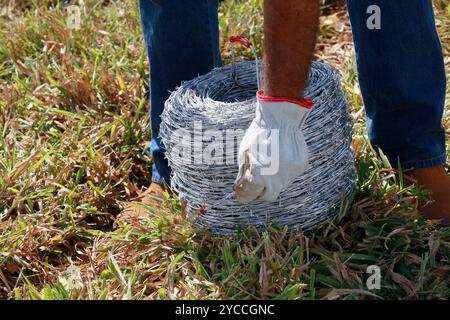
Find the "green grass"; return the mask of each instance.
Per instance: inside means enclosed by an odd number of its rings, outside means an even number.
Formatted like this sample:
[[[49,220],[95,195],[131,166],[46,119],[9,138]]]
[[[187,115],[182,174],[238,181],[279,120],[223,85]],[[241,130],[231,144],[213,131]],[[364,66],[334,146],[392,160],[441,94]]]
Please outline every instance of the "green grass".
[[[149,219],[141,225],[113,229],[115,216],[138,191],[149,184],[151,159],[144,147],[149,138],[148,99],[148,64],[140,31],[138,9],[135,1],[103,1],[85,0],[81,30],[73,31],[66,28],[66,9],[68,1],[40,1],[39,7],[29,0],[12,7],[13,18],[0,17],[0,245],[0,298],[17,299],[284,299],[442,299],[450,297],[449,266],[450,230],[425,221],[417,211],[417,203],[428,191],[405,186],[394,174],[390,165],[378,158],[367,141],[362,103],[358,88],[348,21],[343,7],[325,8],[316,56],[339,70],[355,122],[355,143],[359,191],[349,206],[348,213],[308,234],[289,234],[286,229],[272,228],[254,238],[250,229],[233,238],[218,237],[194,228],[184,219],[178,203],[172,199],[173,206],[165,210],[150,208]],[[220,10],[221,41],[233,34],[249,34],[261,53],[262,35],[261,0],[224,2]],[[449,71],[450,29],[450,7],[443,1],[435,1],[438,27],[446,53],[446,64]],[[366,286],[368,265],[379,265],[382,277],[381,290],[369,290]],[[444,121],[447,131],[450,127],[449,109],[447,105]],[[228,46],[224,44],[223,57],[229,58]],[[241,55],[251,59],[251,52],[243,51]]]

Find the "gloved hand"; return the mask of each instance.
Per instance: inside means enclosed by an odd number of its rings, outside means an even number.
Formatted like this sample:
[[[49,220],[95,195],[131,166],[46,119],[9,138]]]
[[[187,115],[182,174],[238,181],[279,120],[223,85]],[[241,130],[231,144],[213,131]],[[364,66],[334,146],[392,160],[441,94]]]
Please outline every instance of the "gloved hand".
[[[256,116],[246,133],[240,145],[238,157],[239,172],[234,184],[235,193],[239,202],[245,204],[257,199],[273,202],[277,199],[280,193],[291,185],[293,181],[309,167],[307,147],[302,129],[313,103],[310,99],[297,100],[282,98],[273,98],[265,96],[260,90],[257,94],[257,101]]]

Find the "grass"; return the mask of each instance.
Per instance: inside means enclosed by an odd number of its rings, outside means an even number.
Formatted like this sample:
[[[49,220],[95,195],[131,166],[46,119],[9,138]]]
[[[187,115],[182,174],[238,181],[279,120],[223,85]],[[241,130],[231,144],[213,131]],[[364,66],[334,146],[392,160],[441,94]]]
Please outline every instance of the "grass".
[[[140,225],[114,228],[114,218],[140,190],[149,184],[151,159],[144,146],[149,139],[148,98],[148,64],[140,31],[138,8],[135,1],[102,1],[86,0],[80,30],[68,30],[66,23],[68,1],[44,0],[39,2],[29,0],[11,5],[12,17],[0,17],[0,296],[5,299],[371,299],[445,299],[450,297],[449,274],[450,230],[423,219],[417,209],[417,203],[428,191],[405,186],[403,178],[394,175],[391,164],[378,158],[367,141],[364,127],[365,121],[357,80],[348,18],[342,5],[324,7],[316,58],[332,64],[339,70],[355,122],[354,141],[359,190],[345,214],[308,234],[291,234],[281,228],[271,228],[253,238],[251,229],[234,238],[218,237],[194,228],[186,222],[175,199],[169,209],[149,208],[149,220]],[[248,33],[261,53],[262,24],[260,0],[230,1],[223,3],[220,11],[221,41],[233,34]],[[443,1],[434,1],[438,27],[446,54],[446,66],[449,71],[450,31],[450,7]],[[366,285],[368,265],[377,265],[381,270],[381,290],[369,290]],[[450,124],[448,104],[443,121],[448,133]],[[225,61],[229,58],[228,48],[225,44],[223,50]],[[244,51],[242,55],[250,59],[252,53]]]

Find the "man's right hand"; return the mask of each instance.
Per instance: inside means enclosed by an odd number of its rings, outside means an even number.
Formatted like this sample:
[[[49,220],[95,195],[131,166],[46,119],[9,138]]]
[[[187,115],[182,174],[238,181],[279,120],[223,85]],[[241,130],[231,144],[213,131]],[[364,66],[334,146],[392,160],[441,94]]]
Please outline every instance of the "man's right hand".
[[[241,143],[238,156],[239,172],[234,185],[236,196],[239,202],[246,204],[256,199],[272,202],[276,200],[281,192],[288,188],[296,178],[308,168],[308,152],[302,128],[312,106],[312,101],[306,99],[298,100],[283,98],[273,98],[265,96],[262,91],[257,93],[257,101],[256,116],[246,133]]]

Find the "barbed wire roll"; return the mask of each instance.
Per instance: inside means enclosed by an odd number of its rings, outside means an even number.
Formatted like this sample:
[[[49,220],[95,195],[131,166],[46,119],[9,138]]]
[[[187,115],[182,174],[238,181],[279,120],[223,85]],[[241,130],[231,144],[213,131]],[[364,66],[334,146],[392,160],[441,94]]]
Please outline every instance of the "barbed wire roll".
[[[255,115],[257,83],[254,61],[244,61],[236,64],[237,80],[232,79],[230,66],[214,69],[209,73],[183,83],[167,100],[162,117],[160,135],[166,148],[166,156],[172,171],[172,187],[187,203],[187,212],[195,224],[202,228],[206,228],[217,234],[232,234],[247,226],[253,226],[260,230],[272,224],[281,225],[306,231],[329,219],[334,218],[339,212],[343,204],[355,187],[356,173],[353,162],[354,153],[351,147],[352,131],[352,121],[338,75],[330,66],[315,61],[311,64],[309,80],[305,92],[305,97],[314,101],[314,106],[305,124],[303,130],[310,155],[310,168],[302,175],[273,203],[255,201],[248,205],[238,203],[233,192],[233,184],[238,172],[237,157],[239,144]],[[213,159],[205,156],[205,150]]]

